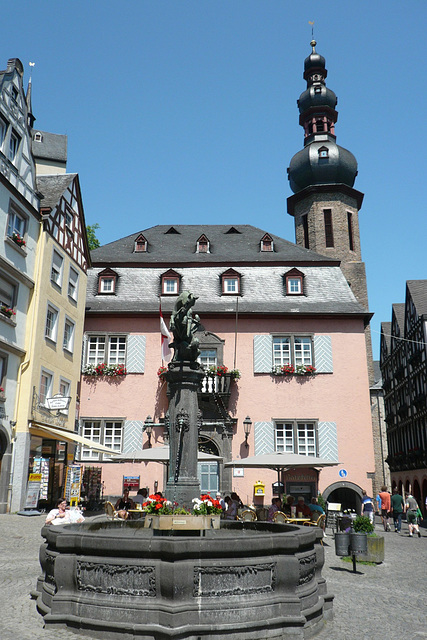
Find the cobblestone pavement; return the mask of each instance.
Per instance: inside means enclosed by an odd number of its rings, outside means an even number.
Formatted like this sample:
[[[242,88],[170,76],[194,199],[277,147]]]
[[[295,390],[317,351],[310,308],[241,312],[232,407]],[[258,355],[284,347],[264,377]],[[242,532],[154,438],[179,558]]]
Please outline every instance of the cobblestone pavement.
[[[374,639],[401,640],[405,637],[416,639],[427,639],[427,589],[426,580],[427,548],[427,530],[422,528],[422,539],[408,537],[407,526],[404,522],[401,534],[383,533],[380,526],[376,527],[377,534],[385,536],[385,562],[377,566],[358,565],[356,574],[351,564],[345,563],[336,555],[332,535],[325,539],[325,565],[323,573],[327,581],[328,591],[335,594],[334,607],[334,617],[316,637],[320,640],[356,640]],[[44,516],[25,517],[14,515],[0,515],[0,611],[0,640],[65,640],[88,639],[87,635],[77,634],[65,629],[44,629],[42,617],[37,613],[35,603],[30,597],[30,592],[35,588],[40,569],[38,553],[41,540],[40,531],[44,521]]]

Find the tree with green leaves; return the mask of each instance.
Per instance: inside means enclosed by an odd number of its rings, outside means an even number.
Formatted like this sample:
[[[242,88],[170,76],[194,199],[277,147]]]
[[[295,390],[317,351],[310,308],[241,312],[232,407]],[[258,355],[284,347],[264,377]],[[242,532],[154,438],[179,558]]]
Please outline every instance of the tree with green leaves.
[[[99,241],[96,235],[96,230],[100,228],[99,223],[95,223],[91,225],[87,225],[86,229],[89,248],[91,250],[93,250],[100,247],[101,246]]]

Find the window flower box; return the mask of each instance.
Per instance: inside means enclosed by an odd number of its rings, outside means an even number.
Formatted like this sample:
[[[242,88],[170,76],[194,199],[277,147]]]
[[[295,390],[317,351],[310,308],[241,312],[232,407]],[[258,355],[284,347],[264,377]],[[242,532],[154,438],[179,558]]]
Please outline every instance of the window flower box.
[[[12,240],[20,247],[24,247],[26,246],[26,242],[22,236],[18,233],[14,232],[11,237],[12,237]]]
[[[1,305],[0,310],[1,313],[5,316],[9,318],[11,318],[16,315],[14,310],[4,305]]]
[[[316,371],[315,367],[311,365],[298,365],[295,367],[291,364],[286,364],[282,366],[278,365],[272,368],[271,374],[274,376],[283,376],[288,377],[293,375],[302,376],[310,376],[315,375]]]
[[[228,373],[231,378],[235,380],[240,379],[241,375],[240,371],[238,369],[234,369],[229,371],[228,367],[224,365],[211,365],[207,371],[207,375],[212,378],[219,377],[225,377]]]
[[[161,381],[165,380],[165,376],[168,371],[168,367],[164,366],[160,366],[157,372],[157,374],[158,376]]]
[[[105,363],[101,363],[97,365],[89,364],[84,367],[83,371],[83,375],[88,376],[92,376],[99,377],[103,376],[116,377],[122,377],[127,375],[127,371],[124,365],[108,365]]]

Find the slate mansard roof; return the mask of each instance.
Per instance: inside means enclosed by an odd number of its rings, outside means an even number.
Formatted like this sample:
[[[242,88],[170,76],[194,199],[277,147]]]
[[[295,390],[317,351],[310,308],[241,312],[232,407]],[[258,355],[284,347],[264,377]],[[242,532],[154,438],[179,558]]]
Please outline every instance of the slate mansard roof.
[[[337,262],[298,246],[272,234],[268,234],[273,240],[275,252],[260,251],[260,242],[267,232],[249,225],[241,225],[234,227],[239,233],[226,233],[231,226],[176,225],[172,228],[180,233],[165,233],[171,227],[157,226],[101,247],[91,252],[93,268],[88,271],[87,313],[139,313],[158,314],[162,275],[172,268],[181,278],[180,290],[189,290],[198,296],[197,312],[207,314],[235,313],[237,297],[239,313],[325,315],[336,314],[365,316],[365,320],[371,316],[356,300]],[[285,295],[284,275],[295,266],[304,276],[303,295]],[[222,295],[221,275],[229,269],[234,269],[241,277],[241,295]],[[118,274],[115,295],[98,293],[98,276],[106,267]],[[211,253],[195,253],[197,240],[204,234],[210,242]],[[177,296],[161,296],[164,314],[171,313]],[[135,239],[142,234],[148,243],[148,252],[134,252]]]
[[[270,252],[260,252],[260,243],[266,231],[250,225],[158,225],[105,245],[92,252],[92,263],[108,265],[124,263],[165,264],[199,263],[223,263],[227,262],[244,263],[285,261],[289,263],[298,262],[325,262],[338,264],[338,262],[297,245],[275,235],[269,234],[273,241],[274,250]],[[207,237],[210,247],[210,253],[196,253],[196,242],[202,234]],[[148,243],[147,252],[134,253],[135,239],[142,234]]]

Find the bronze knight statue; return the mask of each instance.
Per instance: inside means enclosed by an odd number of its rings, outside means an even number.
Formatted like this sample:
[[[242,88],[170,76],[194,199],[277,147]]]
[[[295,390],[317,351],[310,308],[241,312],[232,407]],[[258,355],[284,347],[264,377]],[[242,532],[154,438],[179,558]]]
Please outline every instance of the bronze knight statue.
[[[183,291],[178,298],[170,321],[170,329],[173,335],[173,341],[170,345],[175,351],[171,362],[184,361],[188,361],[192,362],[196,361],[200,352],[198,347],[199,341],[194,335],[200,326],[200,317],[196,314],[193,316],[192,308],[198,298],[188,291]]]

